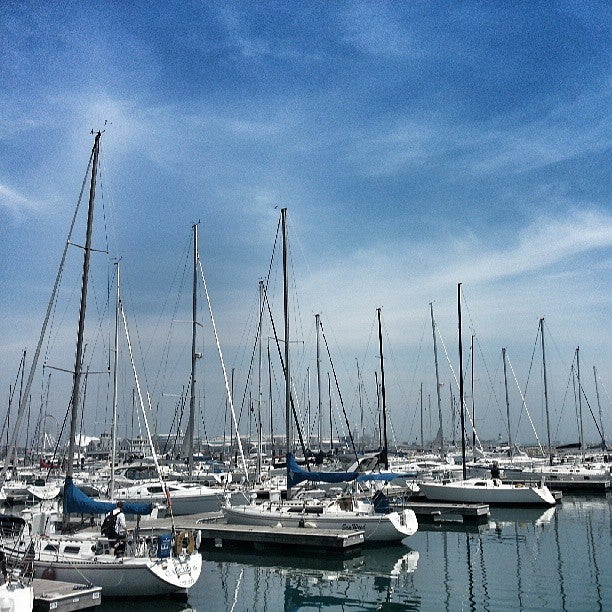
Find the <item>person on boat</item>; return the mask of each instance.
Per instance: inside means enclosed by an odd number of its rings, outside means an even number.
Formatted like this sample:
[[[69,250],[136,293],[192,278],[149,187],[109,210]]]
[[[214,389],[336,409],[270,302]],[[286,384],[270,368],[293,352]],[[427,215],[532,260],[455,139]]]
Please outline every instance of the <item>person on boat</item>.
[[[103,524],[102,535],[108,536],[110,549],[114,549],[115,556],[121,556],[125,552],[126,522],[125,515],[123,512],[123,500],[118,500],[115,508],[107,515]]]

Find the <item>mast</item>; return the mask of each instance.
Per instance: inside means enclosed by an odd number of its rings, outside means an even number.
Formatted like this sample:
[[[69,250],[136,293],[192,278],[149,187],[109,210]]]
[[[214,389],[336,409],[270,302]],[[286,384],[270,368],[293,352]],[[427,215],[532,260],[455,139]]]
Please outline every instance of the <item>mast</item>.
[[[579,348],[578,346],[575,353],[576,355],[577,371],[578,393],[579,424],[579,436],[580,448],[581,452],[584,451],[584,437],[583,422],[582,403],[581,399],[582,393],[580,371]]]
[[[272,464],[274,465],[275,458],[276,452],[274,439],[273,420],[272,395],[272,374],[271,367],[270,344],[270,340],[268,337],[267,346],[267,353],[268,375],[268,391],[269,413],[269,422],[270,434],[271,448]]]
[[[93,219],[99,151],[99,143],[101,134],[98,130],[95,136],[90,186],[85,246],[84,253],[81,294],[77,335],[77,341],[71,400],[71,414],[69,436],[69,442],[67,462],[66,480],[72,479],[76,440],[78,425],[79,393],[82,375],[81,371],[84,348],[84,334],[90,261],[93,226]],[[64,519],[66,524],[68,519],[66,515]]]
[[[291,408],[290,404],[291,400],[290,357],[289,342],[289,302],[288,271],[287,260],[288,256],[287,247],[287,235],[286,220],[287,208],[283,208],[281,211],[283,246],[282,254],[283,268],[283,293],[285,349],[285,393],[286,441],[286,448],[287,462],[289,453],[292,451],[291,426]],[[288,482],[287,489],[287,499],[291,499],[291,489]]]
[[[381,308],[377,308],[378,324],[381,374],[381,385],[383,429],[383,451],[381,453],[385,470],[389,470],[388,451],[387,422],[385,384],[383,349],[381,319]]]
[[[551,438],[550,420],[548,399],[547,380],[546,362],[545,355],[544,326],[544,318],[542,317],[539,322],[540,327],[543,370],[543,378],[544,394],[546,418],[547,430],[547,440],[549,452],[549,462],[552,467],[553,464],[553,452]]]
[[[260,278],[259,285],[259,339],[258,346],[258,402],[257,425],[257,442],[258,446],[257,461],[257,472],[256,477],[259,482],[261,475],[262,439],[262,380],[262,332],[262,326],[264,299],[264,282]]]
[[[331,378],[329,370],[327,374],[328,380],[328,385],[329,407],[329,412],[330,434],[330,452],[334,453],[333,452],[333,423],[332,406],[331,383]]]
[[[377,408],[377,417],[378,439],[378,445],[382,447],[382,435],[381,412],[381,402],[380,385],[378,379],[378,372],[374,371],[376,388]]]
[[[507,378],[506,348],[502,348],[502,352],[504,375],[506,409],[507,414],[508,434],[509,448],[510,456],[511,461],[513,457],[513,452],[511,431],[510,410],[509,398]]]
[[[114,499],[115,471],[116,445],[117,423],[118,378],[119,339],[119,330],[121,301],[120,288],[120,266],[119,261],[115,262],[116,272],[116,298],[115,319],[114,342],[113,386],[112,409],[111,438],[111,473],[109,491],[109,496],[112,501]]]
[[[463,470],[462,468],[463,479],[465,480],[467,476],[466,467],[465,427],[464,402],[464,387],[463,364],[462,328],[461,305],[461,283],[458,283],[457,290],[458,314],[459,357],[460,407],[461,434],[462,452],[462,456]]]
[[[424,425],[423,402],[423,384],[421,381],[420,386],[420,442],[421,450],[424,451]]]
[[[471,338],[471,383],[472,423],[472,453],[474,460],[476,457],[476,436],[475,413],[475,405],[474,382],[474,337],[476,337],[472,333]]]
[[[198,355],[196,352],[197,336],[197,284],[198,276],[197,272],[198,250],[198,225],[197,223],[192,226],[193,232],[193,274],[192,297],[192,331],[191,354],[191,380],[190,391],[189,418],[187,427],[186,438],[188,466],[188,473],[190,480],[193,476],[194,463],[193,454],[194,433],[195,425],[196,383],[196,366]]]
[[[365,439],[364,418],[364,414],[362,392],[362,384],[358,358],[355,358],[357,367],[358,387],[359,406],[360,412],[360,434],[361,448],[362,452],[365,451]]]
[[[323,448],[322,441],[322,401],[321,378],[321,372],[320,367],[321,363],[320,352],[320,315],[315,313],[316,339],[316,353],[317,375],[318,403],[318,432],[319,450],[321,453]]]
[[[430,309],[432,328],[434,356],[435,363],[436,385],[437,399],[439,423],[439,431],[441,448],[440,450],[443,454],[444,447],[442,425],[442,416],[441,393],[441,385],[439,377],[439,373],[437,349],[436,331],[436,327],[433,310],[433,303],[430,301]]]
[[[593,366],[594,379],[595,383],[595,387],[597,400],[600,423],[601,430],[600,430],[602,441],[602,448],[605,450],[607,447],[605,439],[605,435],[604,428],[602,410],[600,401],[600,397],[598,385],[597,371],[595,366]]]

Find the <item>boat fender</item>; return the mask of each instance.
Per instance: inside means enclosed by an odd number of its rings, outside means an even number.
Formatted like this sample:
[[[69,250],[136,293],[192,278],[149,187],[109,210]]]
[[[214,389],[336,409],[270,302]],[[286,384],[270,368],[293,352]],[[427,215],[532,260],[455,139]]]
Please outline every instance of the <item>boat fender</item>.
[[[187,536],[187,532],[180,532],[176,535],[174,545],[174,551],[176,555],[180,555],[182,553],[184,540]]]
[[[194,551],[196,547],[194,535],[194,531],[189,531],[188,534],[188,541],[186,549],[187,554],[191,555]]]
[[[199,550],[201,545],[202,539],[202,534],[201,530],[196,530],[195,535],[195,543],[196,549],[198,549]]]
[[[176,537],[174,549],[175,554],[178,555],[182,554],[185,540],[187,540],[186,550],[187,554],[192,554],[195,549],[195,540],[193,532],[188,532],[180,532]]]

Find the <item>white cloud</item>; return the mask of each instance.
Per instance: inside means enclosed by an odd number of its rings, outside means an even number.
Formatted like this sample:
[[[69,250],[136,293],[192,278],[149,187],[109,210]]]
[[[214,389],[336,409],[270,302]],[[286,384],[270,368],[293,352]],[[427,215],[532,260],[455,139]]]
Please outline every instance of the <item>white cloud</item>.
[[[5,185],[0,184],[0,206],[4,207],[9,210],[15,215],[20,217],[28,213],[39,211],[42,207],[39,203],[32,200],[13,189]]]

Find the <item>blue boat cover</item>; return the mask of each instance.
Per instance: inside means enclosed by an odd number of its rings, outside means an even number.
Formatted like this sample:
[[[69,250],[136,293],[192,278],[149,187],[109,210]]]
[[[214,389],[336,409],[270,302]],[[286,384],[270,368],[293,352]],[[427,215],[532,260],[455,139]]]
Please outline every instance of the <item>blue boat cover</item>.
[[[293,453],[287,453],[287,483],[290,488],[305,480],[317,482],[336,483],[351,481],[356,479],[359,474],[358,472],[310,472],[301,468],[296,461]]]
[[[66,478],[64,486],[63,507],[64,513],[89,514],[106,514],[111,511],[116,507],[116,502],[102,502],[94,500],[90,498],[74,484],[71,478]],[[125,514],[131,514],[146,515],[151,514],[153,508],[153,504],[125,502],[122,509]]]

